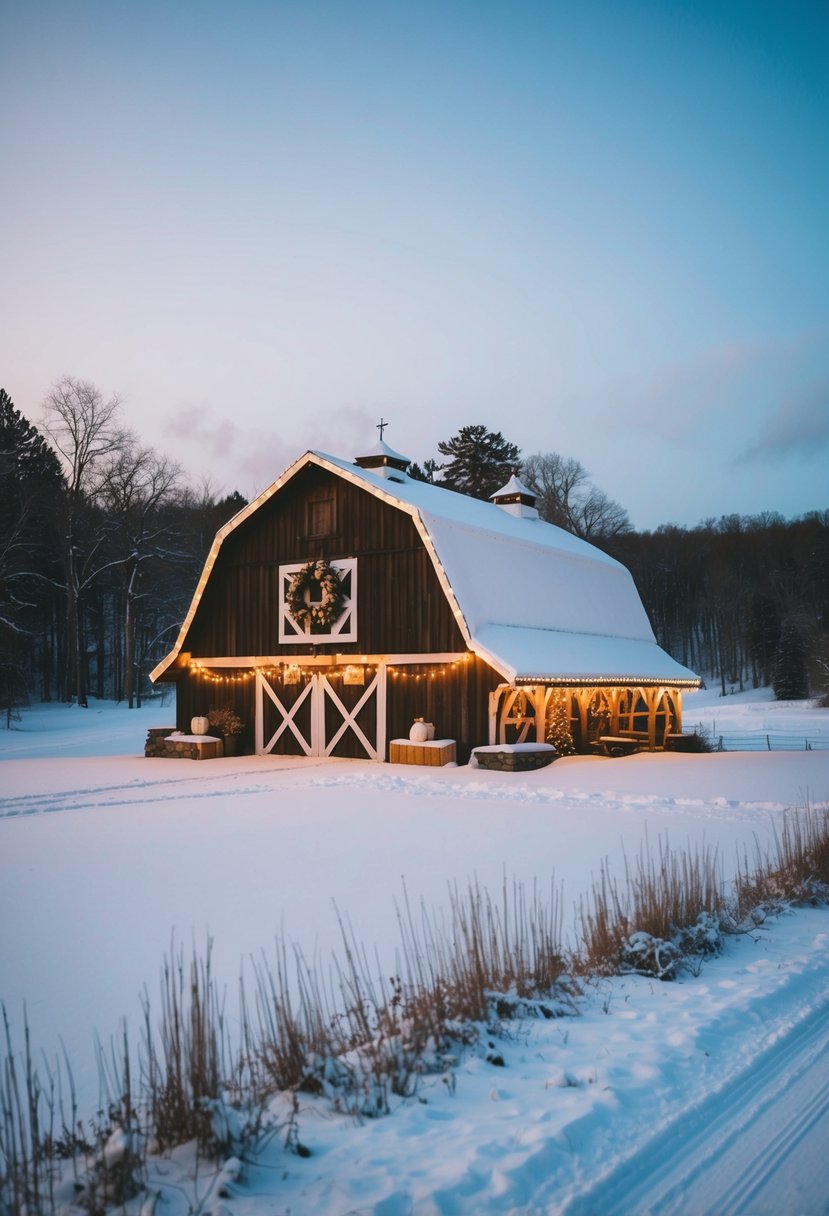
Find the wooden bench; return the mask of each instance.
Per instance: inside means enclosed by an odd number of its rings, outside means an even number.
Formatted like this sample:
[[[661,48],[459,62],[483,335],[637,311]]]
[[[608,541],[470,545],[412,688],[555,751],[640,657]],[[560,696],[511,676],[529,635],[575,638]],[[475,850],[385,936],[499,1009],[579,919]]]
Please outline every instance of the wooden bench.
[[[429,766],[442,766],[456,761],[456,741],[449,739],[433,740],[416,743],[405,738],[390,741],[389,761],[395,763]]]
[[[642,740],[634,736],[600,736],[595,745],[609,757],[619,757],[633,754],[642,748]]]
[[[506,772],[529,771],[549,765],[557,756],[556,748],[549,744],[525,744],[495,744],[475,748],[472,753],[479,766],[487,769]]]

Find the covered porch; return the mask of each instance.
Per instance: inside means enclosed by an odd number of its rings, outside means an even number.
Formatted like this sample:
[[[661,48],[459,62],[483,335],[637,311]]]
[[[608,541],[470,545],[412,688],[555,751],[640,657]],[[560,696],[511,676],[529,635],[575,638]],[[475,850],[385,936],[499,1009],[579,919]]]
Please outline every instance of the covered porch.
[[[615,755],[637,750],[658,751],[671,747],[682,734],[682,685],[644,682],[633,684],[563,684],[553,680],[499,685],[489,696],[489,744],[543,742],[547,740],[551,715],[555,713],[559,722],[566,722],[576,751],[585,754],[595,752]]]

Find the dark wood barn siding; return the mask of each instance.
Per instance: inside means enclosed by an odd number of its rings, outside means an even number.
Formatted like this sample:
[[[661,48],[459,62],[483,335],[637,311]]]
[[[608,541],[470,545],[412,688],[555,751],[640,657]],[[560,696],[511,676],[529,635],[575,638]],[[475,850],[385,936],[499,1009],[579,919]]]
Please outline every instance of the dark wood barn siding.
[[[406,737],[415,718],[422,717],[436,726],[436,737],[456,739],[458,763],[467,764],[471,748],[488,743],[488,694],[503,682],[500,676],[476,656],[470,656],[469,661],[447,671],[445,675],[432,675],[436,668],[428,665],[407,667],[397,677],[389,671],[387,689],[388,740]]]
[[[488,742],[488,694],[502,682],[501,677],[477,657],[471,655],[469,661],[442,674],[434,674],[436,666],[425,664],[396,669],[399,674],[387,673],[387,742],[395,738],[406,738],[415,717],[422,717],[434,723],[438,737],[453,738],[457,741],[457,759],[460,764],[468,761],[471,748]],[[241,739],[243,751],[254,751],[254,681],[215,683],[180,670],[177,682],[177,728],[187,731],[193,714],[206,714],[210,708],[230,704],[245,724]],[[347,731],[337,748],[337,755],[362,757],[364,753],[351,731]],[[290,707],[306,687],[304,679],[295,686],[278,686],[278,693],[284,705]],[[349,687],[337,682],[337,692],[347,707],[352,708],[363,692],[362,686]],[[290,730],[284,732],[274,751],[280,754],[302,754]],[[279,716],[266,696],[264,734],[267,740],[279,724]],[[374,702],[358,716],[359,723],[370,739],[374,740]],[[298,726],[307,731],[310,705],[309,699],[297,718]]]
[[[176,683],[176,728],[189,733],[191,718],[195,715],[206,715],[210,709],[230,705],[243,721],[243,729],[240,736],[240,752],[251,753],[255,748],[254,725],[254,681],[218,683],[207,680],[178,669]]]
[[[313,644],[320,653],[428,653],[463,650],[465,645],[411,517],[361,489],[310,465],[225,539],[182,650],[195,656],[277,655],[308,654]],[[330,559],[358,557],[358,640],[352,643],[319,641],[280,645],[278,638],[278,565],[321,558]],[[332,536],[311,539],[306,533],[306,503],[320,494],[335,499],[335,527]]]

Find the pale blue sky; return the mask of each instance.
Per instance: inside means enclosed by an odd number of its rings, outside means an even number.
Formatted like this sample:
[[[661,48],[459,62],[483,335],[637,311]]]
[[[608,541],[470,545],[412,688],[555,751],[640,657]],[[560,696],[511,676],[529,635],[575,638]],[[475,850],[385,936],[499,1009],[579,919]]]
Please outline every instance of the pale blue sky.
[[[2,323],[0,327],[0,382],[33,421],[52,381],[67,373],[123,395],[128,420],[144,437],[220,488],[253,494],[309,446],[350,458],[374,442],[379,414],[390,420],[387,441],[421,462],[464,424],[484,422],[523,448],[575,455],[642,528],[735,512],[778,510],[788,515],[829,507],[829,13],[826,3],[377,2],[144,3],[0,0]]]

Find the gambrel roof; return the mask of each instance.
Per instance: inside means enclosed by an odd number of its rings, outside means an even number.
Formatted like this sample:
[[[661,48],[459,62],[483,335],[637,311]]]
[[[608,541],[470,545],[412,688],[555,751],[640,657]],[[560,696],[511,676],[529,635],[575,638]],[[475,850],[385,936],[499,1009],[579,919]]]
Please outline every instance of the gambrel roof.
[[[173,652],[151,673],[156,680],[178,656],[223,540],[307,465],[317,466],[360,487],[410,515],[424,543],[468,647],[512,683],[525,681],[567,683],[657,683],[698,686],[699,678],[660,649],[628,569],[586,541],[539,519],[519,517],[503,507],[410,478],[394,467],[366,468],[320,452],[309,451],[218,532]]]

